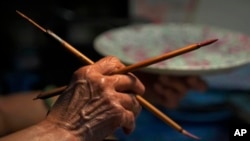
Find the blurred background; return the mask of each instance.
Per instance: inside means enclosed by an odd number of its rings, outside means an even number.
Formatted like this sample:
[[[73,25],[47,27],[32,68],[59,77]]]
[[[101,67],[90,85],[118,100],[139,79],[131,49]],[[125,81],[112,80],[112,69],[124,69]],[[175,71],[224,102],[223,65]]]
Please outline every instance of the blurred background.
[[[25,0],[21,1],[15,0],[9,0],[4,2],[0,1],[1,20],[0,24],[1,29],[0,66],[1,64],[0,75],[0,94],[8,94],[20,91],[25,91],[37,89],[42,89],[49,85],[61,86],[67,84],[73,71],[82,65],[74,56],[69,53],[59,44],[45,35],[44,33],[16,14],[15,10],[19,10],[34,20],[46,29],[50,29],[74,46],[86,55],[95,61],[102,57],[93,48],[93,41],[97,35],[109,29],[121,26],[137,23],[146,23],[151,22],[155,23],[168,22],[181,22],[205,24],[224,28],[250,35],[250,20],[249,16],[250,10],[250,1],[246,0],[231,1],[223,0],[212,0],[208,1],[204,0],[117,0],[107,0],[103,1],[91,0],[73,0],[69,1],[63,0]],[[231,96],[233,106],[236,110],[237,116],[244,123],[249,123],[250,115],[249,97],[250,71],[249,66],[233,73],[205,78],[214,86],[232,87],[238,85],[245,93],[240,93],[237,97]],[[236,83],[227,84],[232,81]]]
[[[40,89],[50,84],[57,85],[67,84],[66,83],[71,76],[71,73],[77,68],[82,65],[76,58],[69,53],[59,44],[52,39],[48,37],[41,31],[15,13],[15,9],[22,12],[45,28],[48,28],[67,41],[81,51],[94,60],[100,59],[92,47],[92,42],[96,35],[106,30],[117,26],[121,26],[129,23],[128,10],[128,1],[118,1],[110,0],[103,2],[89,0],[85,1],[66,1],[52,0],[22,1],[10,0],[1,4],[1,12],[2,16],[1,29],[2,39],[1,37],[2,46],[0,50],[1,56],[1,82],[0,93],[9,93],[32,89]]]

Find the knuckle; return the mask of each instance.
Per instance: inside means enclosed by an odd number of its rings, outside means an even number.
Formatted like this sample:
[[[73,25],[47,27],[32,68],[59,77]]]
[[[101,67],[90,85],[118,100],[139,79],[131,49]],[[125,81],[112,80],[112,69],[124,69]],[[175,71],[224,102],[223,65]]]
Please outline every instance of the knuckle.
[[[111,62],[111,61],[114,62],[120,62],[120,61],[117,57],[113,56],[107,56],[106,59]]]
[[[118,100],[114,100],[116,99],[112,97],[112,98],[108,96],[106,97],[105,98],[105,102],[108,106],[109,104],[111,108],[112,109],[117,112],[120,113],[123,109],[121,105],[120,106],[119,102],[116,101]]]
[[[75,71],[74,70],[73,76],[78,77],[82,76],[86,76],[86,72],[88,72],[89,68],[90,67],[84,66],[80,68]]]

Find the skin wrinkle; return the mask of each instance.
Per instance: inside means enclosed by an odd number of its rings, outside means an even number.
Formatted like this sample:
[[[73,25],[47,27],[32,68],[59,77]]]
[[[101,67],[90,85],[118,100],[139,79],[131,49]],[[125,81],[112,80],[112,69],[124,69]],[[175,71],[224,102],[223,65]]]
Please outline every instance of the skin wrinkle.
[[[98,109],[94,110],[96,111],[91,112],[91,110],[89,110],[92,115],[89,115],[90,119],[93,115],[94,118],[96,115],[101,115],[101,113],[104,113],[108,111],[109,110],[111,109],[102,110],[104,109],[100,108]],[[86,122],[85,125],[87,125],[86,128],[86,130],[89,130],[88,126],[89,128],[90,126],[93,127],[98,126],[94,124],[96,124],[99,123],[94,121],[96,121],[104,119],[104,117],[96,117],[95,120],[90,123]],[[108,105],[116,105],[113,107],[118,107],[120,105],[114,102],[112,102],[107,104]],[[96,102],[100,104],[104,101],[105,103],[105,98],[103,99],[99,99],[101,100]],[[83,117],[86,121],[86,115],[83,114]],[[100,105],[94,106],[92,104],[92,107],[98,107]],[[106,101],[110,102],[111,101],[106,100]],[[112,92],[107,92],[110,93],[114,93]],[[92,125],[92,126],[90,125],[91,123]],[[88,132],[91,133],[91,131]],[[112,107],[114,106],[110,106]],[[95,108],[91,108],[93,109]],[[110,117],[110,114],[109,115]]]
[[[85,102],[80,103],[80,105],[75,102],[77,99],[82,99],[79,97],[85,97],[80,93],[84,92],[82,93],[88,93],[85,91],[87,91],[84,86],[82,88],[82,84],[76,83],[75,85],[75,89],[73,90],[75,94],[73,96],[72,94],[72,99],[70,101],[71,104],[69,106],[67,110],[70,111],[74,111],[72,110],[77,111],[73,113],[72,116],[73,118],[69,118],[72,122],[72,119],[74,119],[74,115],[76,115],[81,108],[85,103],[87,100],[87,102],[90,100],[83,98],[83,99]],[[76,109],[78,110],[73,110]]]
[[[100,135],[99,136],[107,136],[108,134],[101,132],[96,132],[94,131],[100,128],[106,129],[105,128],[105,127],[110,126],[115,129],[109,132],[113,132],[116,128],[113,127],[115,127],[119,128],[117,127],[119,126],[121,121],[123,120],[119,118],[116,117],[121,117],[121,112],[117,112],[121,110],[115,111],[117,110],[113,109],[111,110],[107,110],[110,112],[103,113],[103,116],[96,117],[101,120],[99,120],[99,121],[95,119],[96,120],[91,120],[89,124],[90,125],[91,125],[92,132],[95,132],[96,133],[95,136],[98,136],[97,134],[99,133]],[[89,140],[94,140],[93,138]],[[120,125],[122,126],[125,124]],[[104,134],[105,135],[102,135],[100,134]]]
[[[128,123],[124,123],[122,124],[128,125],[132,125],[132,127],[129,127],[131,128],[125,126],[124,128],[123,126],[123,131],[127,134],[128,134],[133,131],[134,127],[135,127],[135,123],[133,122],[131,121],[133,120],[121,120]],[[132,118],[134,121],[135,119],[135,117],[133,113],[129,111],[126,111],[128,116],[129,114],[131,119]],[[127,117],[127,115],[126,117],[124,113],[123,116],[123,118],[126,119]]]
[[[60,140],[61,141],[100,141],[112,133],[118,128],[122,128],[128,133],[134,129],[135,125],[135,116],[141,110],[141,106],[138,101],[134,101],[135,94],[143,95],[145,88],[139,79],[131,74],[117,74],[113,75],[115,70],[125,67],[116,57],[105,57],[92,65],[90,65],[81,67],[75,71],[67,88],[56,100],[45,119],[38,123],[20,131],[4,137],[3,140],[9,141],[12,140],[35,141],[39,140],[54,141]]]
[[[106,105],[101,107],[102,108],[98,108],[92,112],[90,112],[90,116],[92,117],[96,117],[97,115],[101,115],[103,113],[107,111],[108,113],[109,111],[108,110],[112,109],[110,108],[115,108],[119,106],[117,105],[112,102],[107,99],[109,98],[105,98],[101,100],[103,105]],[[100,105],[96,105],[92,104],[96,107]]]
[[[85,127],[86,129],[91,135],[92,131],[88,131],[91,129],[88,127],[95,126],[95,122],[94,121],[96,120],[92,121],[93,125],[90,125],[92,124],[88,123],[88,119],[91,119],[97,115],[101,115],[101,114],[106,112],[112,108],[105,109],[107,108],[103,108],[106,107],[107,106],[102,106],[104,107],[102,108],[97,108],[99,109],[93,108],[94,112],[90,111],[90,115],[86,116],[86,113],[82,113],[83,122],[85,123]],[[103,104],[104,105],[103,103],[107,104],[108,105],[115,105],[110,107],[117,107],[120,105],[114,102],[110,103],[111,102],[107,100],[105,100],[105,98],[100,99],[100,96],[97,97],[99,104]],[[91,91],[89,96],[90,96],[89,100],[88,101],[84,106],[82,110],[83,111],[88,110],[86,109],[91,102],[92,106],[92,107],[99,107],[99,105],[96,105],[94,106],[92,102],[93,102],[93,98],[94,99],[92,95],[95,92]],[[78,86],[81,84],[82,85],[87,84],[90,90],[91,90],[91,86],[90,83],[92,82],[87,83],[85,83],[89,81],[84,80],[86,81],[79,80],[77,81],[76,81],[75,85],[79,85]],[[104,81],[98,81],[100,82],[104,85],[107,79],[103,78],[100,79]],[[99,121],[101,119],[104,119],[104,117],[98,117]],[[77,129],[80,129],[76,127],[72,129],[79,130]],[[115,84],[118,79],[115,79],[114,83],[115,81]],[[110,93],[115,93],[113,92],[107,92]],[[76,91],[74,92],[77,92],[77,88]],[[82,132],[80,131],[79,131],[77,132]],[[97,88],[96,90],[98,90]],[[106,101],[106,103],[104,102]],[[107,103],[108,101],[109,103]]]
[[[68,88],[64,92],[62,96],[58,100],[62,102],[65,107],[60,108],[55,102],[54,106],[56,110],[51,110],[50,114],[54,115],[52,116],[48,115],[48,119],[56,124],[60,127],[65,129],[75,136],[90,141],[97,141],[108,135],[121,126],[127,134],[132,131],[135,126],[134,124],[135,116],[141,111],[141,106],[134,96],[130,95],[126,92],[129,91],[133,94],[143,94],[145,89],[142,83],[132,74],[123,74],[107,75],[125,66],[120,63],[119,60],[111,57],[106,57],[102,63],[102,61],[96,63],[90,66],[85,66],[75,71]],[[58,110],[63,112],[58,112]]]
[[[93,132],[98,133],[93,130],[95,130],[102,127],[103,125],[103,127],[107,126],[102,124],[105,123],[102,121],[107,120],[105,121],[109,120],[110,122],[114,122],[114,120],[108,119],[112,117],[113,118],[118,119],[116,118],[115,118],[117,113],[118,114],[122,113],[117,111],[120,111],[116,109],[113,109],[115,108],[111,105],[107,105],[109,106],[105,106],[105,108],[101,110],[101,111],[96,114],[94,114],[91,116],[96,118],[94,120],[90,120],[85,124],[86,126],[76,133],[81,134],[81,132],[88,132],[90,136],[94,136],[92,134]],[[92,140],[94,139],[90,139],[88,140]],[[111,124],[106,124],[109,125]],[[114,114],[115,112],[116,114]],[[113,113],[113,117],[112,115]]]
[[[87,81],[83,81],[79,80],[80,81],[77,81],[67,89],[68,90],[64,92],[66,93],[70,93],[72,94],[68,95],[66,99],[70,99],[69,102],[67,109],[65,109],[65,112],[70,111],[71,113],[71,114],[67,116],[69,116],[67,122],[58,122],[58,125],[63,128],[65,128],[71,130],[78,130],[76,129],[80,128],[81,123],[77,124],[75,124],[79,121],[80,117],[80,115],[76,112],[79,110],[74,110],[74,108],[81,109],[81,107],[85,107],[81,105],[79,106],[74,104],[74,103],[78,103],[74,101],[80,98],[78,97],[81,96],[83,94],[87,93],[86,90],[85,86]],[[89,98],[87,97],[86,96],[85,101],[89,101]],[[81,103],[83,104],[87,104],[88,102],[87,103],[83,102]],[[66,117],[63,115],[59,116],[62,117]],[[75,111],[73,114],[72,111]],[[75,116],[75,115],[79,115],[79,116]]]
[[[85,117],[86,115],[90,115],[91,114],[99,109],[103,108],[101,107],[100,106],[106,103],[103,102],[104,98],[99,98],[101,99],[95,100],[95,103],[92,103],[94,105],[95,104],[95,106],[91,106],[85,105],[87,106],[83,107],[82,112],[82,116]],[[100,107],[101,108],[96,108],[96,107]]]
[[[93,96],[94,91],[93,87],[90,87],[94,84],[91,85],[90,83],[92,82],[86,83],[87,81],[78,80],[77,83],[78,84],[82,84],[80,83],[87,84],[87,86],[90,90],[92,92],[88,93],[90,94],[88,98],[89,99],[87,103],[84,105],[82,110],[81,111],[87,110],[86,109],[87,105],[90,105],[88,104],[93,102],[94,99],[94,101],[98,99],[98,100],[102,101],[104,100],[100,100],[100,96],[99,96],[95,98]],[[87,130],[89,125],[90,126],[86,121],[83,120],[87,120],[92,118],[90,114],[88,117],[85,113],[82,113],[83,122],[85,123]],[[92,107],[98,107],[99,105],[97,106],[93,106],[92,104]],[[102,111],[100,112],[102,113],[106,111],[106,110]],[[89,73],[89,71],[91,69],[87,69]],[[101,80],[104,80],[106,79],[102,78]],[[102,83],[102,81],[100,82],[103,84],[105,83]],[[101,109],[100,107],[98,111]]]
[[[110,106],[106,106],[106,108],[102,110],[95,114],[91,115],[91,117],[95,117],[95,119],[93,120],[88,120],[85,125],[88,125],[85,127],[87,127],[85,131],[87,130],[87,132],[92,133],[93,133],[93,129],[94,131],[96,127],[97,128],[98,125],[102,125],[102,121],[105,120],[107,120],[107,117],[111,115],[112,107]],[[107,115],[105,115],[105,112],[110,113]],[[92,128],[87,128],[90,127]]]
[[[141,111],[141,107],[142,108],[138,102],[135,101],[137,101],[135,97],[133,95],[129,94],[130,98],[131,96],[132,102],[131,108],[134,113],[135,113],[134,116],[138,116],[139,114],[138,110],[135,110],[139,108]]]
[[[114,82],[114,84],[118,84],[121,79],[120,77],[122,76],[118,76],[118,78],[117,76]],[[116,90],[119,91],[123,91],[123,89],[121,89],[123,87],[119,87],[119,90],[117,87]]]
[[[124,106],[125,109],[129,109],[133,111],[134,112],[134,116],[138,116],[138,115],[142,108],[141,106],[137,101],[135,97],[131,94],[127,94],[127,99],[125,99],[125,97],[119,101],[120,104]],[[126,104],[129,99],[131,102],[131,104]],[[124,93],[119,93],[118,91],[117,95],[121,95]]]
[[[76,81],[75,85],[76,85],[81,88],[79,91],[77,91],[75,92],[79,94],[76,94],[83,97],[87,97],[86,98],[82,98],[86,100],[86,103],[83,102],[83,105],[82,105],[78,107],[83,107],[83,108],[78,110],[82,111],[86,109],[84,108],[88,106],[86,105],[90,105],[88,104],[93,102],[92,101],[98,100],[100,98],[93,98],[92,93],[94,92],[90,92],[88,96],[86,96],[86,92],[85,92],[86,90],[85,89],[87,88],[83,87],[87,85],[87,86],[91,91],[91,84],[90,86],[87,80],[81,80],[83,79]],[[83,119],[82,118],[80,123],[86,123],[85,119],[86,120],[87,119],[91,119],[91,117],[89,116],[82,116],[82,114],[79,114],[79,119],[77,118],[76,122],[75,120],[76,123],[75,122],[76,126],[75,125],[74,130],[78,130],[80,129],[82,124],[76,124],[78,120],[79,120],[81,116]],[[82,90],[81,89],[85,90],[82,92],[81,92]],[[78,90],[77,88],[76,90]]]
[[[99,69],[105,70],[107,69],[106,65],[103,65],[109,63],[111,67],[112,66],[113,66],[112,71],[110,67],[110,70],[106,70],[108,71],[104,74],[108,75],[112,74],[111,73],[121,69],[122,68],[123,68],[126,66],[121,63],[120,62],[117,58],[112,56],[108,56],[106,60],[105,59],[105,63],[102,63],[98,64]]]

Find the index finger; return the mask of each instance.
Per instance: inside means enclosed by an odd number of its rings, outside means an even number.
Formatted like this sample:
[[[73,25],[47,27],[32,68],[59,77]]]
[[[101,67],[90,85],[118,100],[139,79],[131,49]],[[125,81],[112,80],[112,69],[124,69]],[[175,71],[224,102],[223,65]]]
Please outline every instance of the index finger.
[[[120,69],[125,67],[125,65],[116,57],[112,56],[109,56],[105,57],[101,59],[94,64],[93,64],[92,68],[97,72],[99,72],[103,74],[107,75],[111,74]]]

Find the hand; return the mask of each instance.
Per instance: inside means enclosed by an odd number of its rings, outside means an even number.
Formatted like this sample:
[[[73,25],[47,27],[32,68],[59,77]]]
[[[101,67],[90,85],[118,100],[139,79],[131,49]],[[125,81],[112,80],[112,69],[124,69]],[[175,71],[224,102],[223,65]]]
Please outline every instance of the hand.
[[[130,133],[135,128],[135,118],[141,110],[141,106],[135,98],[134,94],[142,95],[144,92],[144,85],[131,73],[125,75],[121,74],[111,75],[114,71],[126,67],[114,57],[106,57],[92,65],[80,68],[73,75],[72,80],[69,86],[56,102],[48,114],[46,121],[56,125],[64,129],[72,134],[78,139],[86,141],[98,141],[103,139],[119,127],[122,127],[126,133]]]
[[[189,90],[193,90],[204,91],[207,89],[207,85],[205,81],[204,81],[198,76],[182,76],[164,75],[152,74],[144,72],[136,72],[135,74],[137,75],[144,84],[146,88],[146,93],[145,91],[144,97],[150,101],[151,102],[155,104],[163,106],[167,108],[174,108],[178,107],[178,104]]]

